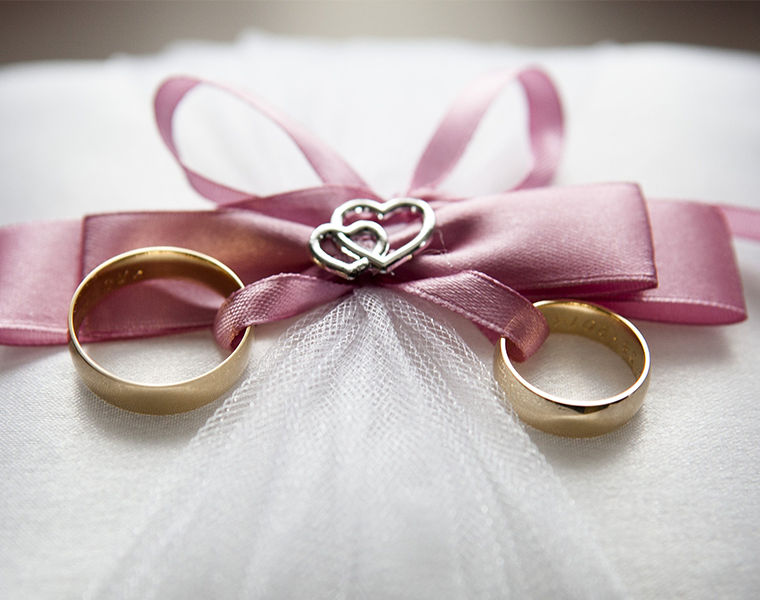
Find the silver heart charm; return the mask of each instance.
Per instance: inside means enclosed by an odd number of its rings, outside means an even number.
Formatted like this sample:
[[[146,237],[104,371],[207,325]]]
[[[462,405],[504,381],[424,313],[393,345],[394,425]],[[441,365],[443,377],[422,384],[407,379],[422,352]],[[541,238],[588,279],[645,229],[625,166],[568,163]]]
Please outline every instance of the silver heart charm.
[[[310,236],[309,245],[313,259],[317,264],[330,271],[348,279],[353,279],[368,269],[371,265],[370,260],[366,257],[346,251],[343,245],[343,240],[349,240],[352,246],[362,250],[367,250],[351,238],[363,232],[370,232],[376,241],[374,247],[370,252],[381,255],[388,251],[389,245],[387,233],[383,227],[376,222],[359,220],[349,225],[327,223],[319,226],[313,230]],[[351,262],[342,261],[326,252],[322,247],[322,241],[327,237],[331,238],[342,252],[355,260]]]
[[[419,233],[411,240],[399,248],[391,251],[389,247],[379,253],[376,248],[371,250],[358,244],[347,236],[339,233],[337,237],[343,252],[355,258],[367,258],[373,267],[381,273],[389,272],[395,267],[412,258],[414,254],[422,249],[428,244],[435,227],[435,213],[428,203],[422,200],[413,198],[398,198],[382,203],[368,199],[359,199],[348,201],[334,210],[331,220],[332,225],[343,225],[346,216],[352,213],[372,212],[377,215],[378,220],[382,220],[394,211],[407,210],[413,213],[419,213],[422,217],[422,222]]]

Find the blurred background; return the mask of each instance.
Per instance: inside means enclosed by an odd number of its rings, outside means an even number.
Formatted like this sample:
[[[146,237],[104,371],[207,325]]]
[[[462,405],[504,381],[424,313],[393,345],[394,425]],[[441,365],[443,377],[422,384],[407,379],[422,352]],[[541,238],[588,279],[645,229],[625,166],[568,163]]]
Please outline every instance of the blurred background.
[[[447,37],[533,46],[585,45],[603,41],[627,42],[661,41],[760,51],[760,2],[704,1],[681,1],[487,0],[221,0],[193,1],[104,0],[98,1],[16,2],[0,1],[0,64],[34,60],[65,59],[102,59],[116,53],[151,54],[179,39],[233,41],[243,29],[260,29],[275,33],[343,38],[358,36],[411,37]]]

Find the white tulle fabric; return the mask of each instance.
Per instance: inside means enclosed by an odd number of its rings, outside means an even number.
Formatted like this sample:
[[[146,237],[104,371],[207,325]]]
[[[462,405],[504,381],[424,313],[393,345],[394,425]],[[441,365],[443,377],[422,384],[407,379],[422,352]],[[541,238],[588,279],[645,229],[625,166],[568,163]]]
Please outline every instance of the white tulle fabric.
[[[304,318],[290,329],[202,429],[176,463],[172,475],[152,497],[144,527],[135,531],[132,546],[90,591],[89,598],[139,599],[210,598],[501,598],[622,598],[618,581],[560,483],[515,418],[486,367],[436,311],[391,292],[369,288]]]

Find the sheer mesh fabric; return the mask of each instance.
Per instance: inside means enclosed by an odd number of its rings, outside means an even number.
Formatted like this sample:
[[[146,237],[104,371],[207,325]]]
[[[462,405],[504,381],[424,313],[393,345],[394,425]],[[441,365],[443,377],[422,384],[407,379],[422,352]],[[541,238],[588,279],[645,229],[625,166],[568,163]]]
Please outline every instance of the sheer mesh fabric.
[[[253,369],[250,376],[204,426],[175,465],[172,476],[152,495],[144,528],[133,532],[133,543],[89,594],[91,598],[145,599],[196,598],[518,598],[614,598],[623,596],[616,579],[566,492],[513,415],[490,372],[435,310],[389,291],[368,288],[309,315],[293,326]]]

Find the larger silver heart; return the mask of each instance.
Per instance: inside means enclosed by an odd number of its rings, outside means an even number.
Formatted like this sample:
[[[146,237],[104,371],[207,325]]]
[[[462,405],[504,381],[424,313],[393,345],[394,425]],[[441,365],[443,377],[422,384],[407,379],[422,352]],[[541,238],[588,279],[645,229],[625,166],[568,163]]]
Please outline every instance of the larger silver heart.
[[[337,239],[344,253],[355,258],[367,258],[371,264],[378,272],[385,273],[412,258],[415,253],[423,249],[429,242],[435,227],[435,213],[428,203],[422,200],[414,198],[397,198],[383,203],[368,199],[357,199],[349,201],[336,208],[331,219],[331,224],[335,226],[343,226],[347,215],[354,213],[372,212],[376,215],[378,220],[382,220],[394,211],[407,210],[421,215],[422,221],[419,232],[414,238],[402,246],[393,250],[387,248],[380,252],[376,249],[370,249],[360,245],[346,235],[339,233]]]

